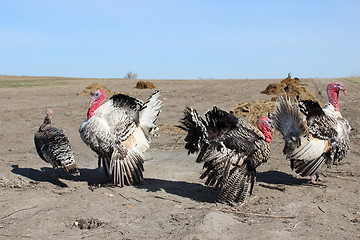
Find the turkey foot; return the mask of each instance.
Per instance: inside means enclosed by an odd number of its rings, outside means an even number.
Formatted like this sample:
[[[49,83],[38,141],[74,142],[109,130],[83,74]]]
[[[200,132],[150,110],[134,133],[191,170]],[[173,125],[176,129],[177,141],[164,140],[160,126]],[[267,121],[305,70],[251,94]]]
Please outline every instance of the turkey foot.
[[[323,186],[327,186],[323,183],[327,182],[317,173],[315,173],[315,174],[311,176],[311,178],[310,183],[316,185]]]

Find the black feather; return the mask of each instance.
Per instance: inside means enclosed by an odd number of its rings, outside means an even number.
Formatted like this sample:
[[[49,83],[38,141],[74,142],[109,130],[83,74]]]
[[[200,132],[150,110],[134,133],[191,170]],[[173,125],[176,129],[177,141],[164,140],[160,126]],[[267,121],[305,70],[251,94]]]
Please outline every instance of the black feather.
[[[220,188],[219,200],[232,204],[245,201],[246,197],[250,194],[255,181],[256,167],[262,163],[267,161],[270,153],[269,146],[262,133],[246,121],[235,116],[214,106],[212,110],[206,111],[204,121],[193,108],[186,108],[184,111],[184,117],[180,120],[183,129],[187,131],[186,142],[185,148],[191,153],[199,152],[195,162],[203,162],[204,171],[199,178],[205,179],[205,185]]]
[[[109,99],[113,101],[113,102],[114,107],[120,108],[121,107],[129,108],[137,112],[143,109],[146,105],[140,100],[123,94],[117,94],[115,95],[114,95]]]

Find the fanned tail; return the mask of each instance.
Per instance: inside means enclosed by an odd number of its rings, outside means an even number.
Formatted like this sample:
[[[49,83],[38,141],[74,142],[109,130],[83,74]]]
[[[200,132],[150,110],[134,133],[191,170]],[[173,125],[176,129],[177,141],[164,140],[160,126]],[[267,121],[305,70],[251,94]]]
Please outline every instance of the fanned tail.
[[[179,127],[184,130],[187,131],[187,135],[185,138],[186,143],[185,147],[188,151],[189,154],[192,153],[198,152],[203,145],[208,143],[208,139],[207,124],[201,117],[194,108],[188,107],[184,109],[184,116],[180,121],[181,125]]]
[[[286,95],[284,99],[284,97],[280,96],[278,101],[275,107],[275,111],[272,117],[273,122],[275,127],[278,131],[282,133],[285,143],[284,153],[287,154],[294,150],[296,148],[300,146],[301,142],[301,137],[305,132],[306,129],[304,123],[304,115],[301,113],[297,103],[291,103],[290,99]]]
[[[299,174],[303,177],[307,176],[311,176],[313,175],[323,166],[327,159],[325,156],[325,153],[318,158],[310,161],[306,161],[300,160],[291,159],[291,167],[295,172]]]
[[[144,132],[148,138],[150,138],[155,135],[155,133],[158,129],[158,128],[155,123],[157,119],[157,118],[161,111],[161,107],[163,106],[163,102],[159,99],[160,95],[160,90],[158,90],[153,93],[145,104],[145,106],[139,113],[139,123]]]
[[[235,151],[227,149],[222,149],[222,151],[209,151],[204,154],[204,158],[200,160],[205,162],[203,168],[206,169],[200,177],[202,179],[207,178],[205,184],[209,186],[215,186],[216,188],[221,187],[224,182],[228,177],[232,163],[231,159],[235,156]]]
[[[103,166],[103,168],[107,177],[110,177],[110,171],[109,173],[110,169],[110,160],[109,158],[105,156],[99,155],[98,158],[98,169],[102,168],[101,167],[102,164]]]
[[[222,110],[219,108],[213,105],[213,109],[205,113],[207,123],[209,124],[208,128],[214,130],[220,130],[236,128],[236,126],[238,122],[238,118],[231,114],[227,112]]]
[[[256,176],[256,171],[245,164],[239,166],[235,166],[230,172],[229,176],[221,188],[219,195],[219,201],[222,202],[231,204],[244,202],[246,200],[247,196],[251,195],[253,187],[255,182]]]
[[[132,151],[127,151],[127,153],[121,153],[115,149],[111,158],[110,166],[109,171],[113,178],[114,184],[122,188],[125,185],[135,185],[139,183],[143,180],[143,173],[144,169],[143,165],[144,161],[142,157],[138,154]],[[122,156],[127,156],[123,158]]]

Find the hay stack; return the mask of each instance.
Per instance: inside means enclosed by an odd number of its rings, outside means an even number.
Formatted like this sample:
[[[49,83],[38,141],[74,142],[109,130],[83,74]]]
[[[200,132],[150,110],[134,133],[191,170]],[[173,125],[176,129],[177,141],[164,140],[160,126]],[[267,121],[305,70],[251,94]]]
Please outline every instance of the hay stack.
[[[288,77],[284,79],[279,83],[277,83],[269,84],[266,89],[261,92],[262,93],[269,95],[281,95],[285,93],[286,93],[286,95],[293,99],[299,96],[300,100],[311,100],[319,102],[319,101],[310,91],[305,88],[305,84],[300,83],[300,79]]]
[[[235,116],[240,117],[247,120],[248,121],[253,124],[256,122],[257,118],[263,115],[266,116],[274,111],[275,101],[273,100],[260,100],[258,101],[246,103],[241,103],[235,106],[235,108],[231,111]]]
[[[289,76],[281,81],[282,82],[269,84],[266,89],[260,92],[269,95],[277,95],[268,100],[262,100],[253,102],[245,103],[240,103],[234,107],[232,111],[234,115],[245,119],[254,124],[258,117],[265,115],[265,116],[269,113],[273,113],[275,104],[279,95],[285,94],[292,98],[296,98],[298,95],[300,100],[312,100],[318,102],[320,101],[309,91],[305,88],[305,84],[302,84],[298,78],[292,78]]]
[[[153,83],[149,81],[140,81],[138,82],[137,83],[136,88],[141,89],[154,89],[155,87],[154,83]]]
[[[77,95],[84,96],[89,96],[94,92],[100,89],[102,89],[106,92],[107,96],[111,96],[115,94],[116,93],[112,91],[108,89],[108,88],[101,84],[97,83],[93,83],[88,86],[82,91],[79,93],[77,93]]]

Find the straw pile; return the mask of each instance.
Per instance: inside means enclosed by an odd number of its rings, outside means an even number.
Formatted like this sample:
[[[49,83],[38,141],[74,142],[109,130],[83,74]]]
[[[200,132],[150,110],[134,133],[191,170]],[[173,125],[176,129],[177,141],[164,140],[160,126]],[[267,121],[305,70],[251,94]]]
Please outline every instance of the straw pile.
[[[297,97],[298,95],[301,100],[311,100],[319,102],[318,101],[318,100],[310,91],[305,88],[305,84],[300,83],[300,79],[288,77],[284,79],[279,83],[269,84],[266,89],[261,92],[261,93],[269,95],[281,95],[285,93],[288,96],[292,99]]]
[[[272,100],[259,100],[259,101],[244,103],[240,103],[230,112],[234,115],[241,118],[245,119],[251,123],[255,123],[258,117],[263,116],[261,115],[267,116],[268,114],[273,112],[275,104],[276,101]]]
[[[116,93],[112,91],[103,85],[98,83],[93,83],[88,86],[82,91],[79,93],[77,93],[77,95],[84,96],[89,96],[94,92],[100,89],[102,89],[106,92],[107,96],[111,96],[115,94]]]
[[[292,78],[289,76],[281,81],[282,82],[269,84],[261,93],[269,95],[277,95],[268,100],[261,100],[253,102],[244,103],[240,103],[234,107],[235,108],[231,111],[234,115],[245,119],[252,123],[256,121],[259,116],[265,115],[265,116],[269,113],[273,113],[275,104],[279,95],[287,94],[291,98],[295,98],[298,96],[300,100],[311,100],[319,102],[317,98],[308,90],[304,86],[306,84],[302,84],[298,78]]]
[[[141,81],[137,82],[136,88],[141,89],[153,89],[155,88],[155,84],[149,81]]]

